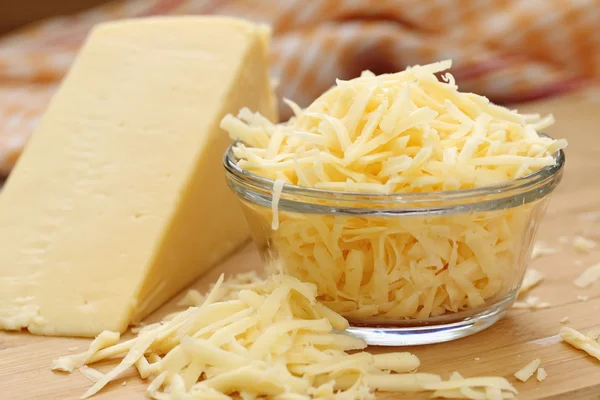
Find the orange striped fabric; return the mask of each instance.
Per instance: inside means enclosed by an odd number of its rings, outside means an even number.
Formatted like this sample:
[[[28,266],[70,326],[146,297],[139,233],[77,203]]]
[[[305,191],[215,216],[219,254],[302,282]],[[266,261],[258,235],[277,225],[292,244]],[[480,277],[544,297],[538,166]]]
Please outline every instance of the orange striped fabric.
[[[478,92],[499,103],[513,103],[545,97],[594,82],[600,73],[600,0],[335,0],[127,0],[113,2],[74,16],[51,19],[25,28],[0,39],[0,174],[8,174],[62,77],[68,69],[87,33],[94,24],[108,20],[156,15],[215,14],[235,16],[270,24],[274,33],[271,58],[272,74],[279,82],[279,94],[306,105],[333,84],[336,78],[346,79],[356,76],[365,68],[380,73],[400,70],[409,65],[452,59],[454,63],[452,71],[463,90]],[[282,119],[290,115],[282,105]]]

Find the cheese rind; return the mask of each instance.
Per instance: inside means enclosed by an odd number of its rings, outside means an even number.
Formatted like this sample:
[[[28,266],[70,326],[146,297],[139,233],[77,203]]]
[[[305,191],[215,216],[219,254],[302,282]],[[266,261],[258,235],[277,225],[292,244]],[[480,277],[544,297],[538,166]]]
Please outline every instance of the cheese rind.
[[[208,17],[163,17],[106,23],[93,30],[5,186],[0,202],[0,329],[27,329],[35,334],[93,336],[104,330],[124,331],[130,322],[144,317],[249,237],[238,202],[228,189],[220,172],[222,155],[231,141],[218,125],[223,116],[245,106],[275,120],[275,102],[268,75],[267,31],[262,27],[232,18]]]

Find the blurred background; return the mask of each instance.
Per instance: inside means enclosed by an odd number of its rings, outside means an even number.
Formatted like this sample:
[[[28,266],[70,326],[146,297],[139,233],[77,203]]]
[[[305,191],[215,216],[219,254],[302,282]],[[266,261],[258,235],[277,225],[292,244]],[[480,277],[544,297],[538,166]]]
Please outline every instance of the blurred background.
[[[500,104],[509,105],[558,96],[584,88],[595,87],[600,70],[600,0],[117,0],[0,0],[0,176],[8,175],[50,99],[93,25],[108,20],[159,15],[220,14],[245,18],[271,25],[273,32],[271,51],[271,74],[279,83],[279,95],[291,98],[304,107],[334,83],[336,78],[349,79],[368,69],[376,73],[394,72],[415,64],[423,64],[446,59],[453,59],[452,71],[461,90],[477,92]],[[281,106],[281,119],[289,118],[288,108]]]

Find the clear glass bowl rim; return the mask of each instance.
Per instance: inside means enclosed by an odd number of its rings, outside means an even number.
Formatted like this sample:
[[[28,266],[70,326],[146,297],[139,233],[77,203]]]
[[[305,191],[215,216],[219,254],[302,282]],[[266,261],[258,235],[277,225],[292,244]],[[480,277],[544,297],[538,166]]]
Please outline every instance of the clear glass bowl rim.
[[[496,184],[469,189],[415,193],[400,193],[386,194],[331,191],[284,184],[278,210],[323,214],[344,214],[348,215],[359,214],[385,215],[410,214],[444,214],[471,211],[488,211],[514,207],[538,200],[550,194],[560,181],[566,159],[564,151],[560,150],[552,155],[556,161],[555,165],[547,166],[526,176],[513,180],[500,182]],[[244,170],[237,165],[233,149],[238,142],[234,142],[225,152],[223,162],[229,186],[242,198],[255,204],[270,207],[271,203],[274,181]],[[541,133],[545,138],[550,136]]]

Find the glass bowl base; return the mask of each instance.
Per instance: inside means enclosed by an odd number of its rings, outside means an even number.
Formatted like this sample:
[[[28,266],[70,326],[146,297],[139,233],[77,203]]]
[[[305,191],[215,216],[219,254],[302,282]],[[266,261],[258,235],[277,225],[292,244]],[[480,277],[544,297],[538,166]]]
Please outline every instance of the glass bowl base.
[[[363,339],[368,345],[377,346],[408,346],[432,344],[450,341],[465,337],[481,331],[489,327],[502,318],[515,299],[515,294],[497,302],[478,313],[461,320],[447,323],[424,324],[420,326],[380,326],[376,327],[362,326],[351,326],[345,331],[356,337]]]

